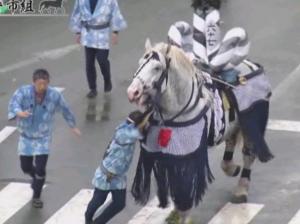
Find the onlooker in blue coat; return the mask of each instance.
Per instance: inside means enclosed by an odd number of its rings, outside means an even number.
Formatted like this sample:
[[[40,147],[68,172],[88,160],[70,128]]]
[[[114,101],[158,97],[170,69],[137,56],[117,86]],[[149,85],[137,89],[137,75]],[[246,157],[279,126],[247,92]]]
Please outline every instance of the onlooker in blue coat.
[[[79,43],[85,47],[86,67],[86,73],[90,91],[87,95],[88,98],[94,98],[97,94],[97,89],[95,59],[98,61],[104,80],[104,92],[110,92],[112,88],[110,69],[110,63],[108,59],[109,51],[110,33],[112,33],[112,44],[117,44],[118,40],[118,32],[126,28],[127,24],[120,11],[117,0],[75,0],[74,9],[70,19],[70,30],[76,34],[76,42]]]

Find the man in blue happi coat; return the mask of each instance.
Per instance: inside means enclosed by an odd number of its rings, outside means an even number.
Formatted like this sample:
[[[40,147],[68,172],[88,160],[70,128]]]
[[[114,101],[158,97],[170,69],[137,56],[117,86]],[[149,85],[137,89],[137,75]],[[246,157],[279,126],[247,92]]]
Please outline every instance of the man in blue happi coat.
[[[16,119],[18,128],[20,135],[18,147],[18,153],[20,157],[21,167],[22,171],[32,177],[32,182],[31,186],[33,190],[33,198],[32,203],[35,208],[43,208],[43,203],[40,198],[46,175],[46,168],[53,129],[54,115],[56,111],[61,111],[68,125],[75,134],[79,136],[81,134],[79,129],[76,126],[75,118],[65,101],[61,93],[48,85],[50,79],[48,71],[44,69],[36,69],[33,74],[33,85],[25,85],[16,90],[9,103],[8,110],[8,120]]]
[[[88,205],[85,215],[86,224],[105,224],[117,214],[123,210],[126,204],[127,172],[132,161],[135,147],[135,143],[143,138],[143,134],[146,130],[147,122],[151,112],[150,110],[143,113],[139,111],[134,111],[130,113],[126,120],[121,123],[116,129],[113,137],[108,146],[101,162],[96,170],[93,180],[93,184],[95,188],[93,196]],[[112,193],[112,202],[101,213],[100,215],[93,220],[94,215],[98,209],[105,201],[109,193]]]
[[[70,29],[76,36],[76,42],[79,43],[85,47],[86,69],[87,78],[90,91],[87,95],[88,98],[92,98],[96,97],[97,93],[95,58],[98,62],[104,79],[104,92],[110,92],[112,88],[110,69],[110,63],[108,59],[109,51],[110,33],[112,33],[111,37],[112,39],[112,44],[116,44],[118,40],[118,32],[126,28],[127,24],[120,11],[117,0],[75,0],[74,9],[70,19]]]

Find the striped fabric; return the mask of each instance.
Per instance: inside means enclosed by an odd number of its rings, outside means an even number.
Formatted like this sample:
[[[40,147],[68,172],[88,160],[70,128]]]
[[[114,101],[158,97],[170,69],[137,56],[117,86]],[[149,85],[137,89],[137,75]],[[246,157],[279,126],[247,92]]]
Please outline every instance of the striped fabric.
[[[210,67],[214,69],[216,71],[225,71],[231,69],[232,69],[241,63],[247,56],[249,51],[250,45],[249,41],[248,40],[246,31],[242,28],[233,28],[226,33],[215,56],[210,60]]]
[[[204,11],[200,10],[196,10],[193,16],[193,30],[194,28],[193,37],[193,50],[195,55],[197,59],[204,63],[209,64],[210,59],[215,53],[219,49],[220,39],[220,30],[219,26],[220,20],[220,15],[218,11],[212,8],[208,9],[210,10]]]
[[[193,32],[192,28],[187,22],[183,21],[177,21],[169,28],[168,35],[168,39],[171,44],[174,44],[179,47],[182,48],[185,53],[192,59],[194,58],[193,49]]]
[[[224,37],[221,41],[220,22],[220,16],[219,11],[211,7],[205,10],[196,9],[193,18],[193,26],[194,30],[193,37],[193,50],[196,58],[201,62],[207,64],[211,68],[216,71],[224,71],[229,70],[233,68],[239,64],[245,59],[248,54],[250,45],[247,35],[246,31],[242,28],[234,28],[228,31]]]
[[[204,132],[205,127],[207,122],[206,119],[201,118],[201,119],[192,124],[186,125],[182,127],[178,125],[178,127],[164,126],[164,128],[168,128],[172,130],[171,138],[169,144],[165,147],[160,146],[158,140],[160,131],[162,127],[159,125],[151,125],[147,131],[146,143],[141,144],[146,151],[151,152],[162,152],[163,154],[176,155],[186,155],[194,152],[200,147],[200,141]]]

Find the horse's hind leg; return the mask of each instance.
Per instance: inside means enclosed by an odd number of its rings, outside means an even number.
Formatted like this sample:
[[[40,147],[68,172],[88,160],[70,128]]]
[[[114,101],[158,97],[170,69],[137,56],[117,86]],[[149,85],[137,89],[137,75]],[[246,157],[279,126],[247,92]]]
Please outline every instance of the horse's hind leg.
[[[251,143],[244,137],[243,157],[244,166],[238,184],[233,193],[232,203],[243,203],[247,202],[248,198],[248,194],[251,176],[251,167],[254,162],[256,157],[251,152],[249,149],[251,148]]]
[[[240,171],[241,167],[240,166],[235,164],[233,160],[233,155],[238,141],[239,133],[237,130],[237,132],[231,135],[230,138],[225,141],[225,151],[223,157],[223,159],[221,163],[221,167],[226,175],[229,176],[234,177],[238,175]]]

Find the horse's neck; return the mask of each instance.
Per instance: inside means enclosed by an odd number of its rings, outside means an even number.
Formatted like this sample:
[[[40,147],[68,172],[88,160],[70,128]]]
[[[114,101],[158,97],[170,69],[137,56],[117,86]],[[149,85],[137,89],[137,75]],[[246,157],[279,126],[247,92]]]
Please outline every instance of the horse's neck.
[[[197,82],[195,78],[193,79],[189,76],[185,76],[174,73],[175,74],[169,74],[169,82],[166,90],[162,96],[160,105],[162,109],[162,114],[164,119],[167,120],[172,118],[180,113],[180,112],[188,103],[188,107],[173,121],[187,121],[197,116],[203,109],[207,103],[209,99],[209,92],[204,88],[197,86]],[[198,96],[200,90],[203,95],[200,100]],[[194,84],[194,89],[192,93],[193,86]],[[189,109],[193,106],[192,110]],[[197,100],[197,105],[195,106]]]

